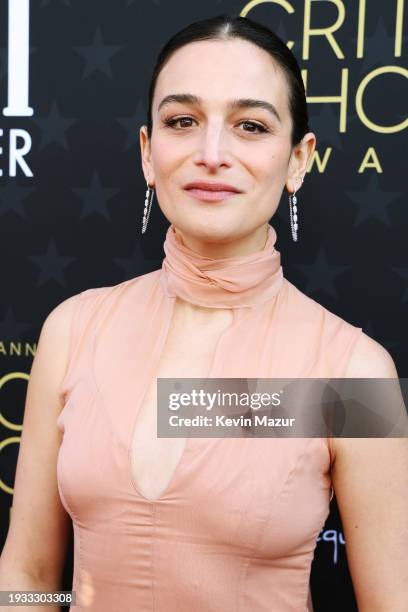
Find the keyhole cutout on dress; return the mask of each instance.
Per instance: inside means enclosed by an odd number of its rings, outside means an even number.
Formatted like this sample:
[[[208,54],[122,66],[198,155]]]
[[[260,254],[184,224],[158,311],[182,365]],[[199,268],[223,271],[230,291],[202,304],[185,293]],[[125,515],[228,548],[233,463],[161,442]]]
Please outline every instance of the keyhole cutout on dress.
[[[187,445],[187,438],[157,438],[157,378],[205,378],[211,370],[219,341],[225,332],[233,324],[233,313],[231,309],[200,309],[193,311],[177,298],[175,302],[169,328],[157,366],[155,374],[149,384],[135,421],[131,437],[130,448],[131,475],[135,490],[142,497],[151,502],[156,502],[163,498],[175,482],[183,461]]]

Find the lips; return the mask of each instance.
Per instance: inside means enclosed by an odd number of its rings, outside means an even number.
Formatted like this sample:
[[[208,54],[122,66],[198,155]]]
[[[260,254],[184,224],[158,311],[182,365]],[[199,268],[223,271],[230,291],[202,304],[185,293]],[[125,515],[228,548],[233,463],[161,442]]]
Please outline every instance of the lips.
[[[240,190],[231,185],[227,184],[220,183],[198,182],[192,182],[186,185],[185,185],[184,189],[189,190],[194,190],[214,192],[221,192],[240,193]]]

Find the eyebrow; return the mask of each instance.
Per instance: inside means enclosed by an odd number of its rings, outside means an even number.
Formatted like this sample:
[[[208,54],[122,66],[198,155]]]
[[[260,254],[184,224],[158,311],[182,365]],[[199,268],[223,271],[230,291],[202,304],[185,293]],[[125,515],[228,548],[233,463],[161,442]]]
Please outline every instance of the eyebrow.
[[[275,106],[271,103],[264,100],[249,98],[239,98],[237,99],[229,100],[227,103],[228,108],[232,110],[236,109],[253,108],[257,108],[265,110],[271,114],[282,124],[282,120]],[[203,105],[203,100],[202,98],[192,94],[180,93],[182,94],[169,94],[162,99],[158,107],[158,112],[164,106],[174,102],[196,105]]]

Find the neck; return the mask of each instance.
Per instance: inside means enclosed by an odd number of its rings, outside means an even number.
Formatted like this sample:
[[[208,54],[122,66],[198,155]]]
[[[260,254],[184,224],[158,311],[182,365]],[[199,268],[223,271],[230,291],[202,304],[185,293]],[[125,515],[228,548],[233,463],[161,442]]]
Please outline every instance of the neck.
[[[261,251],[265,246],[268,233],[268,224],[266,223],[251,233],[228,241],[216,241],[212,238],[202,238],[184,231],[174,226],[175,233],[184,245],[199,255],[213,259],[218,259],[248,255]]]
[[[247,254],[214,258],[199,253],[182,243],[182,239],[172,224],[168,229],[163,247],[165,253],[160,278],[162,289],[167,296],[180,299],[202,307],[219,308],[250,307],[273,298],[281,288],[283,281],[283,274],[280,262],[280,254],[274,247],[277,237],[274,228],[267,224],[267,240],[257,249]]]

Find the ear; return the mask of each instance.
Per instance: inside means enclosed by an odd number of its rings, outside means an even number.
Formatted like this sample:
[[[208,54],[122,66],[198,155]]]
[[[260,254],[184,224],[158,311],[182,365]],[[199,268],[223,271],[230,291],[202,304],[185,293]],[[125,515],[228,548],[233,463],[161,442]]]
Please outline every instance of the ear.
[[[148,136],[147,129],[146,125],[141,126],[139,134],[140,140],[141,157],[144,176],[146,181],[150,187],[154,187],[154,175],[153,166],[151,160],[151,144]]]
[[[286,181],[286,187],[289,193],[292,193],[300,188],[307,171],[308,165],[316,146],[316,138],[314,133],[308,132],[298,144],[294,146],[290,159],[288,169],[288,173]]]

